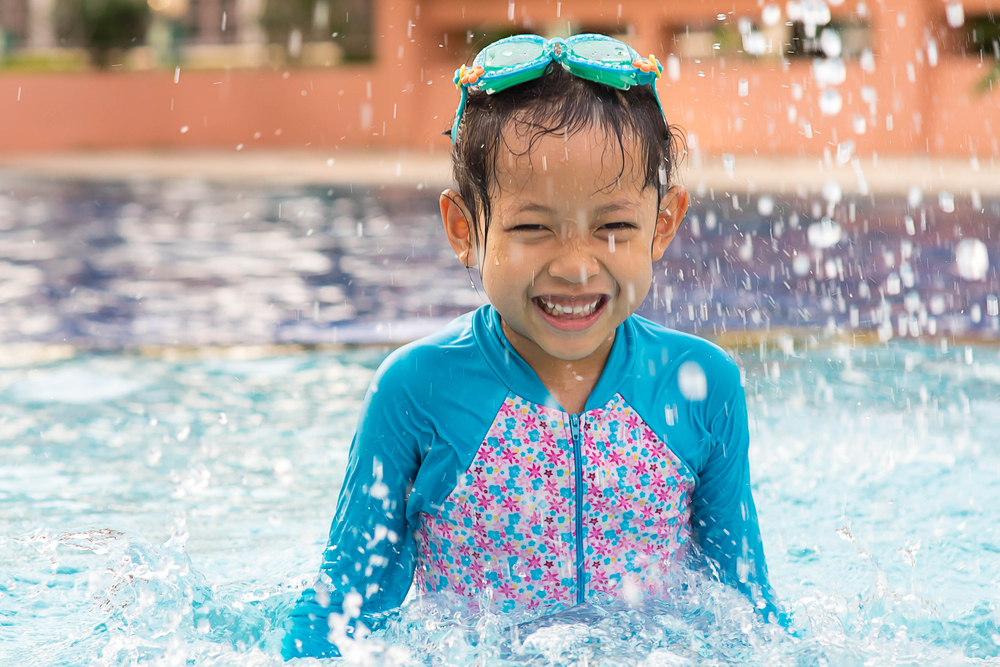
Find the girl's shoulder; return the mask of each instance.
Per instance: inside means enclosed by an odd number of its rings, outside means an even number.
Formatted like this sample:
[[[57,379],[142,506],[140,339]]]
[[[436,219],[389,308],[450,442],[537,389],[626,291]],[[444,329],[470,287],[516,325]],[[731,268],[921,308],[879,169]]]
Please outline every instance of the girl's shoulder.
[[[371,383],[371,391],[383,394],[383,398],[408,403],[416,403],[427,407],[436,406],[442,409],[463,396],[467,402],[471,396],[484,396],[505,395],[507,390],[498,382],[495,374],[483,355],[476,331],[475,319],[483,316],[478,310],[454,319],[437,332],[403,346],[392,352],[380,365]]]
[[[697,335],[672,329],[637,315],[631,316],[639,360],[646,367],[671,367],[676,371],[686,362],[693,362],[699,365],[707,376],[722,380],[739,380],[740,374],[739,368],[733,357],[719,345]]]

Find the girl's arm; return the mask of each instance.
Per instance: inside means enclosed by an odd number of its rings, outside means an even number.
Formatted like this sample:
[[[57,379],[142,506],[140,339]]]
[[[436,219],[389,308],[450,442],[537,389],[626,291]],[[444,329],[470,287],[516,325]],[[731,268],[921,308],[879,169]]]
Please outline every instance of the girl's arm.
[[[351,445],[347,472],[339,497],[321,567],[320,579],[315,587],[303,591],[287,623],[282,648],[283,658],[339,656],[339,650],[327,638],[353,636],[356,621],[360,620],[370,629],[378,629],[381,613],[399,607],[412,584],[415,564],[414,536],[406,518],[406,504],[420,461],[416,432],[411,423],[412,410],[407,409],[405,384],[392,381],[401,373],[393,372],[391,356],[375,376],[365,398],[357,430]]]
[[[749,435],[746,402],[738,367],[728,358],[723,369],[719,369],[722,376],[718,393],[710,398],[714,403],[708,428],[712,436],[711,450],[699,474],[700,483],[693,500],[693,527],[703,554],[718,566],[722,580],[736,587],[748,596],[764,619],[778,622],[786,628],[790,620],[777,605],[769,582],[754,502],[751,493],[748,455]]]

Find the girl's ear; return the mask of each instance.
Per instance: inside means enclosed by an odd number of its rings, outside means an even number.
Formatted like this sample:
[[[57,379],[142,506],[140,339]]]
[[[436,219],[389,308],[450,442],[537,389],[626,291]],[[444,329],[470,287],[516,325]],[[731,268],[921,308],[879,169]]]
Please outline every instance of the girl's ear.
[[[448,241],[463,265],[469,268],[477,264],[477,254],[472,235],[471,224],[464,201],[459,193],[452,189],[445,189],[439,199],[441,215]]]
[[[686,189],[680,185],[675,185],[670,188],[663,199],[664,209],[658,212],[652,247],[652,260],[657,261],[661,259],[666,249],[674,237],[686,214],[689,203],[689,195]]]

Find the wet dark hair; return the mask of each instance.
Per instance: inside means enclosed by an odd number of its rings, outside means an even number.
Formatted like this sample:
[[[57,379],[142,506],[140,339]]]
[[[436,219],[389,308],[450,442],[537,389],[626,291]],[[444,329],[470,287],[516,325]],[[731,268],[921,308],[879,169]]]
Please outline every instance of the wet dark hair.
[[[650,85],[642,85],[622,90],[574,76],[554,62],[541,77],[491,95],[483,91],[469,90],[465,110],[452,149],[453,175],[461,195],[469,210],[472,239],[476,247],[485,244],[492,212],[491,196],[498,183],[498,161],[502,145],[519,157],[529,153],[540,139],[547,135],[569,135],[596,126],[615,139],[622,159],[622,172],[608,187],[617,185],[627,166],[626,144],[638,147],[637,155],[631,156],[636,166],[642,168],[643,188],[656,188],[658,209],[676,174],[678,155],[684,153],[683,136],[678,127],[667,125]],[[510,125],[518,136],[527,136],[527,148],[521,153],[514,152],[508,143],[504,132]]]

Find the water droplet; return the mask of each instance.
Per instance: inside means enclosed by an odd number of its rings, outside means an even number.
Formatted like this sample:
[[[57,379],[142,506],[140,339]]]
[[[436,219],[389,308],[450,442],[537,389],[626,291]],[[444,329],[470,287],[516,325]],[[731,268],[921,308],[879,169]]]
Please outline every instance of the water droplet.
[[[907,201],[910,208],[915,209],[920,206],[923,200],[923,193],[919,186],[911,186],[908,192]]]
[[[700,365],[694,361],[687,361],[682,364],[678,371],[678,386],[683,396],[689,401],[703,401],[707,396],[707,379],[704,371]]]
[[[779,5],[774,3],[770,3],[763,8],[762,13],[762,21],[764,25],[769,26],[777,25],[781,18],[781,9]]]
[[[946,191],[941,191],[939,194],[939,206],[942,211],[946,213],[952,213],[955,209],[954,197],[953,193]]]
[[[859,63],[863,71],[867,73],[874,73],[875,69],[875,61],[873,52],[869,49],[865,49],[861,54],[859,58]]]
[[[707,230],[714,230],[717,224],[717,216],[713,210],[707,210],[705,217],[705,226]]]
[[[838,32],[830,27],[822,31],[820,38],[820,47],[826,56],[832,58],[840,57],[842,50],[842,41]]]
[[[821,87],[841,85],[846,80],[846,67],[843,61],[839,58],[816,58],[813,63],[813,74],[817,84]]]
[[[189,126],[185,125],[180,128],[180,133],[184,134],[188,132],[189,128]]]
[[[847,140],[837,145],[837,162],[842,165],[850,162],[855,150],[855,142],[852,140]]]
[[[669,80],[676,81],[680,79],[680,62],[677,56],[672,55],[667,58],[667,73]]]
[[[727,153],[722,155],[722,160],[725,173],[732,178],[733,174],[735,165],[735,158],[734,154]]]
[[[773,198],[769,195],[762,195],[758,200],[758,213],[763,216],[770,216],[774,210],[774,203]]]
[[[840,94],[836,89],[831,88],[824,91],[820,94],[819,103],[821,114],[830,116],[837,115],[841,111],[843,104],[842,98]]]
[[[956,262],[958,273],[963,279],[971,281],[982,281],[986,279],[989,266],[989,256],[987,246],[981,240],[974,238],[966,238],[959,243],[956,249]]]
[[[950,2],[946,7],[946,18],[948,25],[952,28],[958,28],[964,25],[965,19],[964,12],[964,8],[961,2]]]
[[[842,229],[840,225],[829,218],[825,218],[820,222],[814,223],[809,226],[807,230],[807,240],[812,247],[819,249],[824,249],[829,248],[839,243],[842,237]]]
[[[823,197],[829,204],[837,204],[841,202],[843,194],[842,188],[836,180],[829,180],[823,185],[822,192]]]

